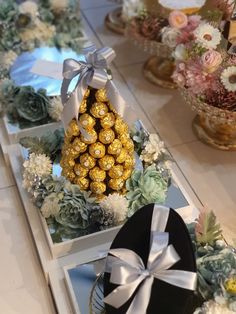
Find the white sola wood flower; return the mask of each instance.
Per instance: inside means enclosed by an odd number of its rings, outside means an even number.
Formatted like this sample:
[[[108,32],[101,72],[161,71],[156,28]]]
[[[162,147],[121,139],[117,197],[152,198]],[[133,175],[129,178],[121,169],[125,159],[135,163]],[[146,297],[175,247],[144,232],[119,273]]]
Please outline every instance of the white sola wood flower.
[[[53,11],[58,12],[64,11],[68,6],[69,4],[69,0],[50,0],[50,4]]]
[[[211,300],[209,301],[204,303],[202,307],[195,310],[194,314],[233,314],[236,312],[231,311],[226,305],[222,305],[217,303],[213,300]]]
[[[141,152],[140,159],[149,164],[153,163],[154,161],[158,160],[158,159],[162,153],[166,153],[166,148],[165,150],[164,142],[160,140],[159,136],[156,134],[150,134],[149,137],[148,141],[145,142],[143,151]]]
[[[48,112],[51,118],[56,121],[60,121],[61,119],[61,115],[63,110],[63,106],[60,97],[54,97],[51,101],[48,110]]]
[[[196,41],[204,47],[208,49],[216,49],[219,44],[220,44],[221,38],[221,34],[219,30],[208,23],[202,23],[195,29],[194,34],[196,38]]]
[[[235,92],[236,90],[236,66],[231,66],[224,69],[224,70],[221,75],[221,81],[227,91],[231,92]]]
[[[100,201],[100,206],[106,211],[114,215],[114,223],[117,224],[122,222],[126,219],[128,210],[128,203],[127,199],[123,196],[117,193],[113,193],[115,194],[110,194]]]
[[[34,153],[30,154],[29,159],[24,162],[23,165],[24,169],[23,176],[23,187],[27,189],[29,191],[27,192],[32,192],[32,188],[39,185],[40,180],[44,177],[49,175],[52,171],[52,164],[50,158],[48,157],[44,154],[37,154]]]
[[[36,3],[32,1],[26,1],[22,3],[19,6],[19,12],[23,14],[30,14],[30,16],[35,17],[37,16],[38,12],[38,7]]]

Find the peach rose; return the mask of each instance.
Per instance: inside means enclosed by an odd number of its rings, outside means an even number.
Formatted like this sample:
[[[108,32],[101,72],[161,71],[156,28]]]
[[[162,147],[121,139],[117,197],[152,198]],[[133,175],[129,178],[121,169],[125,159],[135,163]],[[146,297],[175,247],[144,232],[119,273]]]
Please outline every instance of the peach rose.
[[[202,55],[201,60],[202,65],[205,71],[209,73],[212,73],[217,70],[217,69],[222,62],[222,57],[220,53],[214,50],[208,50]]]
[[[168,19],[170,26],[174,28],[181,29],[187,26],[188,22],[188,19],[186,14],[180,11],[172,11],[169,16],[169,19]]]

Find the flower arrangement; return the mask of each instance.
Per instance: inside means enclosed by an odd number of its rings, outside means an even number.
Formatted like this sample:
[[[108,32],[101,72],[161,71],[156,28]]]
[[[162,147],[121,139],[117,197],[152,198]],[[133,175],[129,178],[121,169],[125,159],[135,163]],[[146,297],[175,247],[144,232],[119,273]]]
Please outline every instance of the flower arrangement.
[[[179,30],[179,33],[176,37],[176,43],[173,55],[176,61],[176,68],[173,75],[173,78],[180,88],[184,88],[194,97],[211,106],[230,111],[236,111],[236,82],[234,79],[236,72],[236,65],[234,56],[230,55],[220,46],[223,39],[220,30],[209,23],[199,19],[192,28],[183,28]],[[195,16],[191,16],[188,18],[197,21]]]
[[[125,194],[121,195],[117,193],[110,194],[101,198],[95,198],[92,193],[80,190],[79,186],[71,183],[58,173],[54,173],[52,166],[60,162],[62,145],[64,139],[63,132],[58,130],[53,133],[49,133],[40,138],[35,137],[26,137],[20,140],[21,145],[28,149],[29,154],[29,158],[24,162],[23,181],[24,186],[31,195],[36,206],[41,212],[50,227],[54,231],[52,235],[55,241],[61,241],[62,237],[76,237],[94,232],[110,227],[120,225],[137,210],[142,206],[151,202],[155,202],[164,203],[171,176],[169,166],[170,157],[165,149],[158,141],[159,139],[157,135],[147,133],[143,128],[132,130],[132,136],[136,145],[135,149],[137,156],[145,156],[147,149],[147,145],[151,146],[151,151],[157,148],[158,152],[149,156],[147,161],[139,159],[138,165],[133,172],[131,178],[127,181]]]
[[[3,79],[0,85],[0,101],[2,106],[2,110],[8,117],[9,122],[14,124],[18,124],[20,128],[22,128],[39,125],[55,121],[60,121],[63,108],[60,97],[56,96],[54,97],[50,97],[46,95],[46,90],[42,89],[35,91],[33,87],[29,86],[18,87],[14,85],[13,81],[9,79]]]
[[[35,125],[45,123],[52,121],[59,121],[62,109],[62,106],[58,97],[50,98],[46,96],[45,91],[40,90],[36,91],[29,87],[20,87],[14,86],[13,82],[9,79],[9,73],[10,69],[19,54],[43,46],[53,46],[58,48],[62,48],[66,47],[78,52],[81,47],[81,42],[80,40],[82,36],[78,11],[77,1],[71,0],[58,1],[48,0],[42,0],[35,2],[28,0],[18,4],[13,0],[9,0],[0,2],[0,31],[1,35],[0,52],[0,96],[1,104],[0,111],[6,112],[9,116],[11,122],[19,122],[19,126],[27,126],[29,121]]]
[[[197,292],[202,304],[201,308],[197,308],[194,314],[206,314],[225,313],[232,314],[236,312],[236,253],[234,249],[226,244],[223,238],[220,226],[217,222],[215,214],[204,209],[200,213],[198,220],[188,226],[189,230],[195,250],[198,276]]]

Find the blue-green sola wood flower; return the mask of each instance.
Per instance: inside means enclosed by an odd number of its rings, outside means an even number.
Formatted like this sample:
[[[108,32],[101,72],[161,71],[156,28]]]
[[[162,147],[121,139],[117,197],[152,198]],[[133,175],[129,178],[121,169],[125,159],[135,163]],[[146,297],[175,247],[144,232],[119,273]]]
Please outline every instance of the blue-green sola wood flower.
[[[60,210],[58,214],[55,218],[57,222],[64,226],[72,228],[86,229],[90,224],[90,213],[98,206],[95,202],[95,199],[90,197],[89,193],[85,193],[80,190],[78,186],[73,185],[68,182],[65,187],[64,198],[60,202]]]
[[[46,95],[45,90],[41,89],[39,89],[36,93],[35,91],[32,87],[26,86],[28,87],[22,87],[16,97],[14,102],[16,110],[19,116],[31,122],[34,122],[39,121],[45,119],[48,115],[48,106],[50,101],[48,97]]]
[[[129,208],[128,217],[132,216],[135,212],[143,206],[152,203],[163,203],[165,200],[168,186],[168,182],[164,179],[160,172],[156,169],[155,165],[148,166],[143,172],[139,170],[135,170],[127,181],[126,184],[127,193],[126,196],[129,201]]]

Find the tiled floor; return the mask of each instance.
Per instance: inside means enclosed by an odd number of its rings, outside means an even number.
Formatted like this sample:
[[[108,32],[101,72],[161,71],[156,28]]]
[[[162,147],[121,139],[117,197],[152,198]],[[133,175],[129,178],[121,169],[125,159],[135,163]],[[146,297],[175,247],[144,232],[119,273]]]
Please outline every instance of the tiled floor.
[[[81,0],[81,6],[85,28],[91,40],[98,46],[105,45],[113,47],[116,51],[117,57],[113,64],[115,82],[125,100],[134,108],[138,116],[150,131],[157,130],[165,142],[184,175],[202,203],[209,208],[215,211],[225,232],[226,239],[229,240],[236,237],[236,152],[223,152],[212,149],[199,142],[195,137],[191,128],[191,124],[194,114],[184,103],[178,92],[161,89],[147,82],[142,75],[142,67],[144,62],[148,57],[143,51],[137,48],[123,36],[116,35],[105,28],[103,23],[106,13],[116,5],[108,0]],[[26,314],[30,313],[39,314],[54,313],[52,303],[32,242],[31,237],[11,172],[4,162],[0,153],[0,242],[1,248],[0,271],[0,313],[7,314]]]

